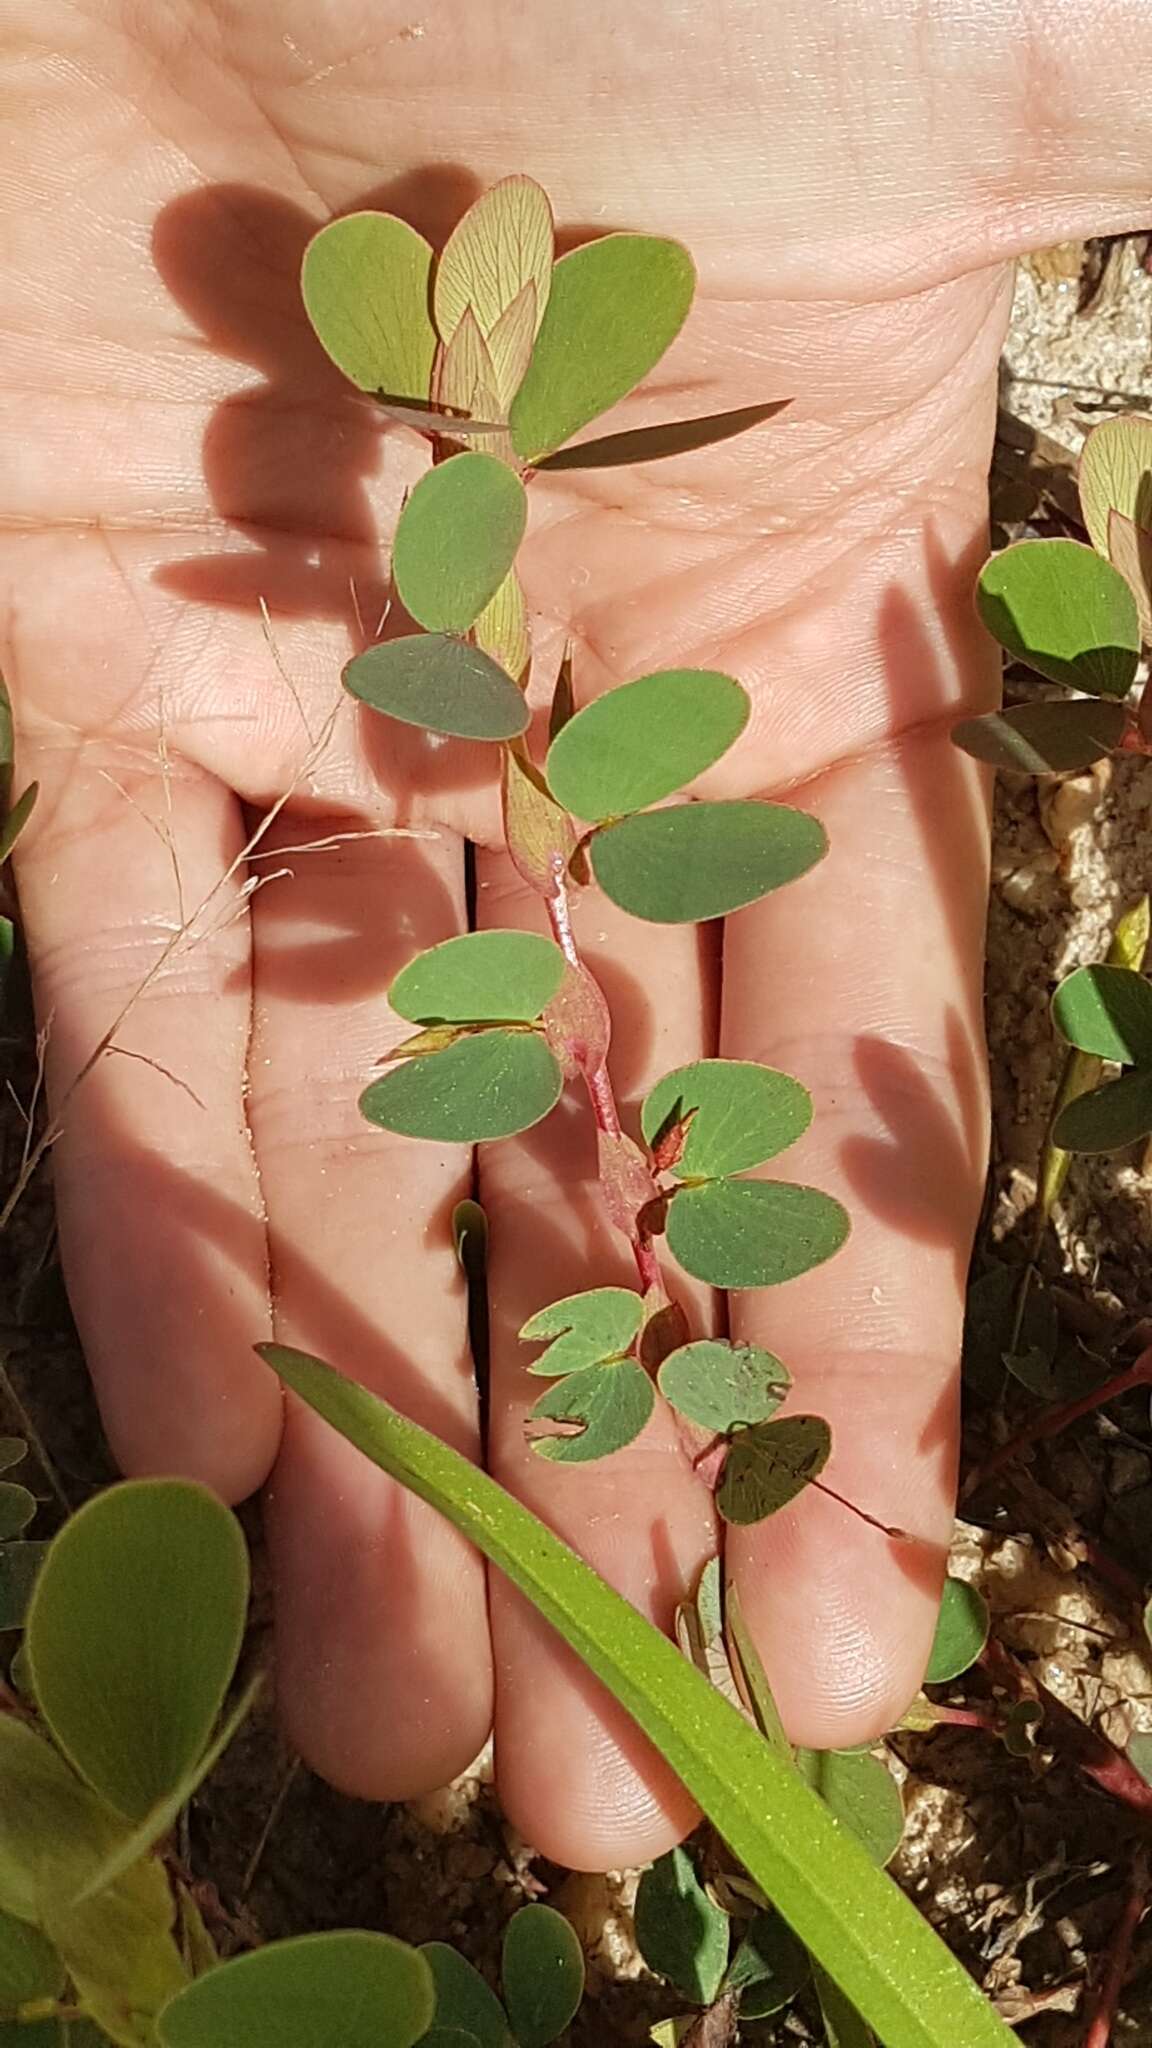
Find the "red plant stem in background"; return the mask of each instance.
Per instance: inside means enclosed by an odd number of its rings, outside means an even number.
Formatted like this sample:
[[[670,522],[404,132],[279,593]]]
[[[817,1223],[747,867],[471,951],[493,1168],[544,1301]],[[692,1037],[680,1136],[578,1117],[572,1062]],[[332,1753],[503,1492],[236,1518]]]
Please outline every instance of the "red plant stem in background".
[[[1134,1858],[1126,1903],[1114,1932],[1109,1950],[1105,1975],[1101,1984],[1083,2048],[1107,2048],[1111,2040],[1122,1986],[1130,1964],[1132,1943],[1148,1904],[1148,1866],[1146,1853],[1140,1850]]]
[[[618,1138],[623,1134],[606,1059],[594,1066],[584,1065],[581,1069],[598,1130],[609,1137]],[[588,973],[580,957],[572,928],[567,889],[562,876],[557,874],[554,889],[546,899],[547,911],[553,936],[570,967],[581,972]],[[630,1239],[642,1290],[645,1294],[652,1288],[663,1289],[663,1278],[651,1238],[635,1220]]]
[[[1143,1351],[1132,1366],[1078,1399],[1049,1410],[1014,1433],[970,1473],[961,1491],[960,1500],[966,1499],[991,1476],[1013,1461],[1023,1449],[1035,1442],[1055,1436],[1075,1421],[1139,1386],[1152,1384],[1152,1346]]]
[[[987,1644],[980,1660],[994,1682],[1003,1687],[1014,1700],[1036,1700],[1042,1706],[1047,1727],[1058,1738],[1052,1746],[1097,1786],[1142,1818],[1146,1825],[1152,1818],[1152,1787],[1135,1768],[1126,1755],[1099,1730],[1089,1726],[993,1639]]]

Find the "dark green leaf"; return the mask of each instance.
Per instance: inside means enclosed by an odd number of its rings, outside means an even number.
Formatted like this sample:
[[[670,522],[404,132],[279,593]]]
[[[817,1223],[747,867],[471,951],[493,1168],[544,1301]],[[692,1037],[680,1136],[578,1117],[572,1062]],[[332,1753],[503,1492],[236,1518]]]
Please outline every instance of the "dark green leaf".
[[[27,1617],[27,1647],[35,1700],[56,1742],[84,1778],[120,1813],[141,1820],[194,1765],[207,1745],[236,1665],[248,1602],[247,1550],[236,1518],[204,1487],[178,1480],[129,1481],[98,1495],[68,1521],[54,1540],[35,1586]]]
[[[780,1359],[756,1346],[706,1338],[683,1346],[663,1360],[658,1377],[661,1393],[678,1412],[714,1434],[767,1421],[780,1405],[792,1382]]]
[[[807,1953],[779,1915],[773,1911],[757,1913],[739,1944],[724,1981],[724,1989],[738,1993],[742,2020],[767,2018],[790,2004],[807,1981],[811,1971]]]
[[[644,1312],[642,1298],[630,1289],[607,1287],[568,1297],[537,1312],[518,1332],[522,1342],[554,1341],[527,1367],[531,1373],[547,1377],[557,1377],[616,1358],[628,1352],[640,1329]]]
[[[1029,774],[1074,771],[1087,767],[1119,746],[1128,718],[1122,705],[1093,699],[1031,704],[961,722],[952,729],[953,742],[975,758],[996,767]]]
[[[831,1450],[831,1432],[822,1417],[799,1415],[755,1425],[732,1436],[716,1498],[717,1509],[727,1522],[745,1527],[766,1519],[790,1503],[823,1470]]]
[[[539,1017],[559,988],[566,967],[562,953],[551,940],[516,930],[489,930],[452,938],[417,956],[394,980],[387,995],[391,1008],[404,1018],[417,1024],[532,1021]]]
[[[637,811],[679,791],[721,757],[745,728],[751,703],[741,685],[720,671],[676,669],[653,673],[607,691],[574,715],[564,726],[548,750],[546,778],[556,800],[577,817],[592,821]]]
[[[25,828],[38,800],[39,782],[32,782],[25,789],[16,803],[8,813],[0,830],[0,865],[8,860]]]
[[[11,2009],[36,2000],[60,1997],[64,1984],[64,1970],[53,1947],[36,1928],[0,1910],[0,2007]]]
[[[875,2038],[858,2013],[831,1977],[818,1967],[813,1967],[813,1978],[826,2031],[826,2048],[875,2048]]]
[[[1052,1000],[1052,1016],[1057,1029],[1071,1045],[1103,1059],[1129,1065],[1152,1065],[1152,985],[1139,973],[1112,965],[1093,965],[1074,970],[1060,985]]]
[[[432,251],[430,245],[404,221],[384,213],[361,211],[332,222],[310,240],[303,259],[301,285],[307,315],[321,343],[338,367],[363,391],[384,391],[398,398],[428,398],[436,338],[428,307]]]
[[[406,1063],[369,1085],[360,1098],[360,1109],[369,1121],[397,1133],[445,1142],[469,1143],[509,1136],[538,1122],[555,1106],[563,1085],[560,1069],[542,1038],[533,1032],[492,1029],[462,1039],[446,1051]]]
[[[67,2022],[47,2020],[33,2023],[0,2022],[0,2048],[105,2048],[111,2037],[86,2020],[71,2020]]]
[[[425,1958],[414,1948],[383,1934],[358,1930],[306,1935],[278,1942],[232,1959],[189,1985],[159,2016],[158,2037],[163,2048],[299,2048],[411,2048],[432,2024],[435,1994],[432,1973]]]
[[[925,1682],[935,1684],[946,1683],[967,1670],[979,1657],[987,1640],[989,1628],[989,1614],[986,1602],[977,1588],[962,1580],[948,1576],[944,1584],[933,1644],[925,1676]]]
[[[573,1371],[542,1394],[529,1414],[534,1426],[560,1425],[558,1432],[531,1436],[532,1447],[539,1455],[555,1462],[584,1463],[612,1454],[636,1439],[652,1415],[655,1399],[653,1383],[643,1368],[630,1358]]]
[[[392,570],[398,594],[410,615],[431,632],[463,633],[473,624],[505,579],[522,541],[528,507],[523,485],[507,464],[485,452],[460,453],[428,470],[414,488],[401,513],[393,543]]]
[[[16,1436],[0,1436],[0,1472],[5,1472],[24,1460],[27,1454],[27,1443],[23,1438]]]
[[[618,433],[567,447],[542,458],[537,466],[542,470],[564,470],[613,467],[633,464],[676,455],[712,445],[745,432],[782,411],[792,401],[786,400],[759,404],[714,414]]]
[[[869,1751],[818,1751],[800,1748],[796,1754],[797,1765],[807,1782],[820,1794],[837,1818],[854,1832],[877,1865],[886,1865],[899,1845],[904,1825],[903,1803],[897,1785],[885,1765]]]
[[[1143,529],[1152,527],[1152,421],[1136,415],[1123,415],[1102,421],[1087,437],[1081,454],[1078,478],[1081,508],[1092,542],[1104,557],[1109,555],[1109,518],[1113,509]]]
[[[570,1923],[559,1913],[546,1905],[530,1904],[516,1912],[506,1927],[502,1952],[501,1982],[508,2014],[519,2048],[549,2048],[576,2015],[583,1995],[585,1971],[581,1944]]]
[[[22,1628],[35,1580],[50,1546],[44,1541],[18,1541],[0,1545],[0,1631]]]
[[[1009,653],[1050,680],[1097,695],[1123,698],[1134,680],[1141,644],[1136,602],[1123,576],[1092,548],[1070,539],[1020,541],[992,558],[980,574],[976,602],[983,622]]]
[[[519,455],[531,463],[554,450],[634,388],[650,372],[680,330],[692,301],[696,278],[689,252],[676,242],[650,236],[615,233],[566,254],[553,268],[550,296],[527,371],[509,411],[512,440]]]
[[[508,740],[526,730],[530,716],[524,697],[512,678],[480,649],[450,636],[420,633],[378,643],[352,659],[343,670],[344,684],[351,694],[375,710],[398,721],[444,735],[483,741]]]
[[[689,803],[629,817],[594,834],[590,854],[597,881],[615,903],[638,918],[659,923],[698,922],[720,917],[749,904],[807,872],[826,852],[827,838],[816,819],[788,807],[751,801]]]
[[[506,2018],[501,2004],[482,1976],[457,1950],[442,1942],[429,1942],[421,1946],[420,1953],[430,1966],[435,1986],[436,2029],[459,2030],[474,2038],[478,2048],[513,2048]]]
[[[419,2048],[482,2048],[476,2036],[470,2032],[454,2027],[443,2027],[436,2025],[420,2039]],[[504,2037],[511,2045],[511,2036]]]
[[[1073,1099],[1061,1110],[1053,1130],[1054,1141],[1069,1152],[1104,1153],[1121,1149],[1152,1134],[1152,1069],[1137,1069]]]
[[[664,1076],[644,1100],[641,1115],[643,1135],[651,1147],[670,1123],[690,1117],[683,1152],[671,1170],[684,1178],[711,1178],[742,1172],[779,1154],[801,1136],[813,1118],[810,1094],[792,1077],[754,1062],[708,1058],[677,1069]]]
[[[635,1934],[642,1957],[649,1968],[696,2005],[707,2006],[716,1998],[728,1961],[730,1922],[699,1880],[691,1855],[679,1846],[658,1859],[641,1876],[635,1903]]]
[[[23,1486],[0,1481],[0,1542],[16,1537],[27,1527],[34,1518],[37,1510],[36,1498]]]
[[[774,1181],[718,1180],[676,1191],[672,1198],[667,1217],[667,1240],[672,1253],[686,1271],[716,1287],[734,1289],[776,1285],[801,1275],[833,1255],[845,1243],[851,1223],[846,1211],[832,1197],[811,1188]]]

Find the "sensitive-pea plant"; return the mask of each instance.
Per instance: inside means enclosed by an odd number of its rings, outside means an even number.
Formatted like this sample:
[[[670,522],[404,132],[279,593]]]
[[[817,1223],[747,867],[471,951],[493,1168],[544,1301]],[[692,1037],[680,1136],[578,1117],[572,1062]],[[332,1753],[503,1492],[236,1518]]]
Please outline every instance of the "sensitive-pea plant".
[[[1074,694],[963,721],[952,736],[965,751],[995,766],[1038,774],[1082,770],[1111,752],[1152,755],[1152,695],[1146,679],[1134,707],[1129,702],[1141,663],[1152,643],[1152,420],[1123,415],[1101,423],[1086,439],[1079,470],[1081,506],[1091,546],[1067,538],[1024,540],[992,556],[981,572],[976,596],[980,616],[1011,657]],[[1048,1174],[1061,1175],[1060,1152],[1109,1152],[1152,1134],[1152,991],[1140,970],[1147,941],[1146,907],[1127,924],[1122,921],[1108,962],[1075,970],[1058,988],[1052,1002],[1055,1027],[1082,1059],[1069,1063],[1061,1084],[1046,1159]],[[1127,1070],[1101,1082],[1101,1061]],[[1052,1190],[1041,1186],[1041,1214],[1051,1207]]]
[[[415,1027],[361,1097],[364,1116],[382,1128],[442,1143],[492,1141],[526,1130],[552,1112],[567,1082],[582,1083],[596,1128],[602,1203],[634,1254],[636,1289],[600,1286],[539,1308],[520,1335],[546,1347],[527,1368],[553,1383],[533,1407],[526,1433],[541,1457],[576,1464],[620,1450],[643,1430],[660,1391],[677,1412],[692,1453],[718,1482],[717,1504],[728,1521],[758,1521],[815,1479],[830,1451],[828,1427],[816,1416],[772,1420],[790,1385],[784,1365],[763,1349],[692,1336],[661,1271],[660,1239],[683,1270],[720,1289],[779,1284],[832,1256],[847,1236],[848,1216],[831,1196],[808,1187],[747,1176],[799,1138],[813,1113],[809,1094],[792,1078],[752,1062],[704,1059],[663,1077],[640,1109],[640,1142],[624,1130],[609,1072],[610,1011],[574,936],[572,900],[592,879],[615,904],[643,921],[686,924],[725,916],[806,873],[826,850],[821,825],[797,809],[761,801],[671,801],[740,739],[751,707],[738,680],[688,666],[636,677],[577,709],[578,682],[566,657],[546,708],[534,700],[529,613],[515,563],[528,525],[528,485],[534,474],[636,463],[715,443],[768,419],[779,402],[575,443],[573,437],[644,378],[679,332],[693,300],[694,266],[677,242],[615,232],[556,259],[550,202],[534,181],[517,175],[494,185],[467,211],[439,255],[402,219],[367,211],[333,222],[314,236],[303,261],[302,290],[309,319],[329,356],[388,416],[426,432],[434,460],[405,501],[393,541],[391,588],[418,631],[395,631],[356,655],[343,672],[347,690],[378,714],[444,737],[489,743],[501,778],[505,843],[518,874],[542,902],[551,936],[489,929],[446,940],[408,963],[388,991],[392,1010]]]

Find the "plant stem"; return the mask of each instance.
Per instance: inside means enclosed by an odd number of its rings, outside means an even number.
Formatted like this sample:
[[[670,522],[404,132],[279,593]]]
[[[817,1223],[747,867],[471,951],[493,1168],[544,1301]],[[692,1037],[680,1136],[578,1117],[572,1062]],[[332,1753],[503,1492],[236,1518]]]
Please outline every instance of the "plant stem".
[[[1122,1986],[1129,1967],[1133,1939],[1146,1910],[1149,1876],[1146,1850],[1138,1850],[1133,1860],[1126,1904],[1112,1936],[1105,1973],[1095,2004],[1084,2048],[1107,2048],[1111,2038]]]
[[[580,956],[572,926],[569,897],[562,867],[558,860],[554,864],[554,882],[552,891],[545,899],[552,936],[573,971],[587,975],[589,971]],[[597,1063],[581,1062],[581,1069],[598,1131],[610,1138],[618,1139],[624,1136],[606,1059],[602,1058]],[[638,1216],[633,1218],[629,1235],[642,1291],[646,1294],[651,1288],[663,1289],[663,1278],[650,1234],[641,1226]]]
[[[1075,1400],[1053,1408],[1022,1426],[970,1473],[961,1490],[960,1498],[963,1502],[990,1477],[1015,1460],[1022,1450],[1034,1443],[1057,1435],[1077,1420],[1139,1386],[1152,1385],[1152,1346],[1145,1350],[1131,1367]]]

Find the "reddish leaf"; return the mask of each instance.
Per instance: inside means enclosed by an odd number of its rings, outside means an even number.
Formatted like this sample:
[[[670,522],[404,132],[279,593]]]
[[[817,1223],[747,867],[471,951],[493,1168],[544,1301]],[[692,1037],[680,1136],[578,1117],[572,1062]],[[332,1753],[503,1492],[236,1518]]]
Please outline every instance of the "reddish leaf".
[[[659,1198],[659,1191],[643,1154],[633,1140],[623,1134],[615,1135],[598,1131],[599,1172],[605,1208],[611,1221],[627,1236],[633,1236],[638,1214],[647,1203]]]
[[[519,875],[533,890],[546,897],[553,896],[578,846],[577,830],[567,813],[554,802],[539,774],[520,749],[505,748],[502,784],[504,829],[508,852]]]
[[[544,1011],[542,1018],[546,1040],[568,1079],[597,1070],[606,1059],[611,1033],[611,1017],[603,995],[591,974],[584,968],[575,969],[569,964],[558,992]]]

